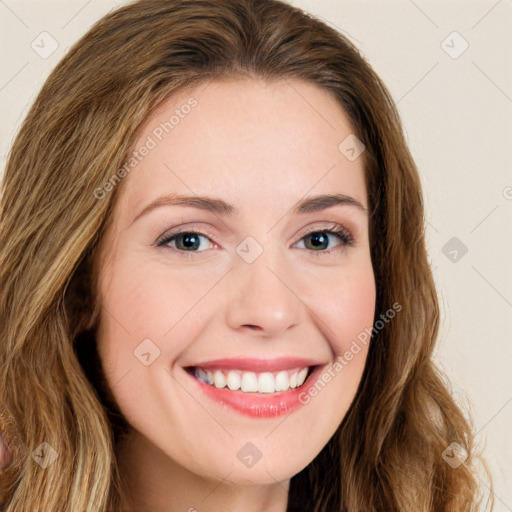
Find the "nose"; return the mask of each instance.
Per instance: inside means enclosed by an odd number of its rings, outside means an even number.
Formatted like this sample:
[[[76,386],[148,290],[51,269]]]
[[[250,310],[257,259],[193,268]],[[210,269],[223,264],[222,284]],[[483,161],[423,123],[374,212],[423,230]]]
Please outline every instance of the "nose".
[[[254,262],[248,263],[242,260],[238,261],[230,276],[228,299],[226,303],[226,322],[229,327],[239,332],[244,331],[253,332],[263,337],[277,337],[299,323],[299,316],[303,306],[301,300],[294,292],[294,286],[292,274],[285,262],[279,263],[278,258],[270,255],[269,251],[265,251]]]

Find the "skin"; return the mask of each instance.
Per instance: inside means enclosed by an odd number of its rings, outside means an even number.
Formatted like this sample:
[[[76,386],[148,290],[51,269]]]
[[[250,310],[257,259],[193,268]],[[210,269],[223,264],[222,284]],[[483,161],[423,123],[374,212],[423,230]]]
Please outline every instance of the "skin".
[[[375,283],[369,248],[368,211],[349,205],[336,205],[317,213],[291,214],[292,207],[306,196],[338,193],[351,196],[368,208],[362,157],[350,162],[337,147],[353,131],[344,112],[326,91],[299,80],[268,82],[252,79],[214,82],[172,95],[152,113],[133,148],[139,148],[156,127],[192,96],[199,102],[124,179],[112,222],[102,241],[99,283],[102,307],[98,331],[99,355],[113,395],[134,431],[119,455],[122,476],[137,511],[285,511],[290,480],[316,457],[340,424],[354,398],[364,368],[368,347],[364,347],[313,400],[288,415],[275,418],[249,418],[215,403],[198,391],[182,367],[213,359],[236,356],[272,358],[282,356],[310,357],[328,367],[347,350],[360,332],[372,326],[375,309]],[[223,199],[241,211],[236,217],[183,206],[164,206],[133,220],[155,198],[171,193],[207,195]],[[158,248],[155,241],[175,228],[194,228],[204,233],[190,252],[180,239]],[[306,232],[328,230],[334,223],[345,227],[355,240],[347,247],[334,233],[317,249]],[[236,253],[236,247],[249,235],[263,248],[263,253],[250,265]],[[134,356],[134,350],[146,338],[159,348],[160,355],[147,367]],[[263,454],[256,465],[246,468],[236,454],[249,441]]]

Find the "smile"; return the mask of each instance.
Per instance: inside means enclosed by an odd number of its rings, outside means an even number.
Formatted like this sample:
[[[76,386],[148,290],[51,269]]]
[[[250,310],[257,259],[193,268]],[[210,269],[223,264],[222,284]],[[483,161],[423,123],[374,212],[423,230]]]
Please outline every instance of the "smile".
[[[193,383],[192,390],[229,414],[233,413],[260,419],[281,416],[304,406],[298,397],[318,380],[326,364],[313,359],[290,357],[284,357],[276,359],[240,358],[217,359],[183,367]]]
[[[240,391],[246,393],[272,393],[294,389],[303,385],[310,371],[309,367],[298,368],[273,372],[254,372],[235,369],[227,371],[219,369],[212,370],[195,367],[194,370],[194,376],[203,382],[219,389],[228,389],[232,391]]]

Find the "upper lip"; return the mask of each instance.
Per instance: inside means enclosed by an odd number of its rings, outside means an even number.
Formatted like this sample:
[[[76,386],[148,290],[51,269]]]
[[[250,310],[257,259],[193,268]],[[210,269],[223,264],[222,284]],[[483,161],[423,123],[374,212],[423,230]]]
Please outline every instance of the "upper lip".
[[[292,357],[264,358],[243,358],[235,357],[233,358],[226,358],[206,361],[192,366],[207,369],[215,369],[232,370],[237,369],[245,371],[250,371],[259,372],[266,371],[270,372],[298,368],[302,368],[314,366],[322,364],[312,359]]]

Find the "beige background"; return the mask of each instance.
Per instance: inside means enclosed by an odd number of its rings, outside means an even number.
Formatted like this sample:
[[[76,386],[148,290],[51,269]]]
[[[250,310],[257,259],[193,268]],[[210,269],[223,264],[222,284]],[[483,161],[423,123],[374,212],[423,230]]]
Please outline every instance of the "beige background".
[[[319,16],[348,36],[362,51],[390,89],[400,111],[411,149],[421,173],[427,207],[429,252],[443,306],[443,323],[437,358],[450,377],[458,400],[467,395],[473,408],[478,443],[484,446],[494,475],[497,512],[512,511],[512,444],[510,440],[512,429],[512,239],[511,235],[512,213],[512,79],[511,72],[512,36],[512,0],[458,1],[404,0],[398,1],[296,0],[291,3]],[[36,1],[0,0],[0,100],[2,116],[0,123],[0,170],[4,167],[7,152],[20,123],[48,74],[72,44],[99,18],[120,3],[110,0]],[[43,54],[54,49],[51,45],[59,45],[50,56]]]

